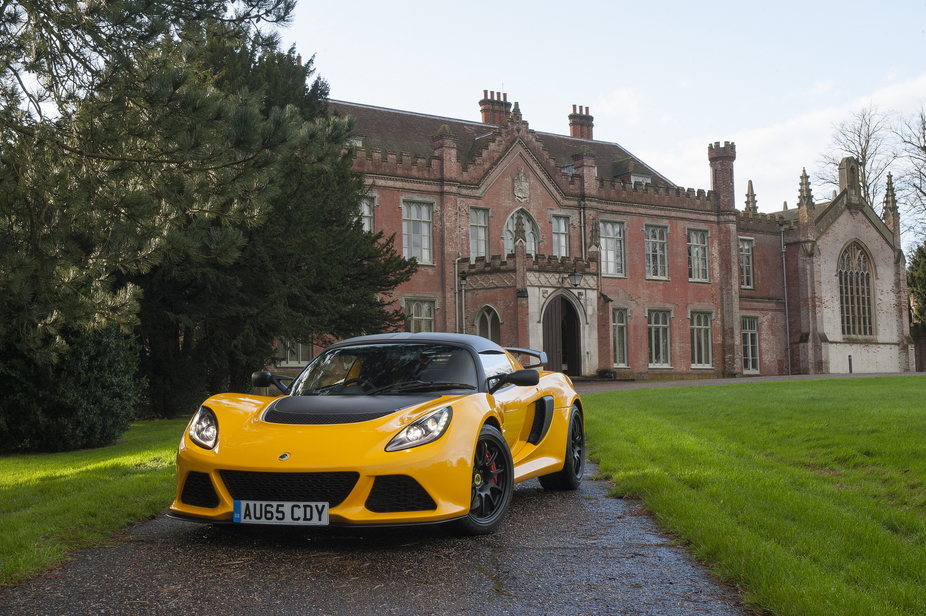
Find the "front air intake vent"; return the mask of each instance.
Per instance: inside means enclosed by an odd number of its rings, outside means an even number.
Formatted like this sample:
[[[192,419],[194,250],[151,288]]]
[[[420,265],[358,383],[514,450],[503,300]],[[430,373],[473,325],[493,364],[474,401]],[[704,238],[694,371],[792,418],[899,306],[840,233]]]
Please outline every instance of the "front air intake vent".
[[[350,494],[359,478],[359,472],[335,472],[295,473],[219,470],[220,476],[233,500],[312,502],[328,502],[330,507],[334,507],[342,503]]]
[[[377,476],[365,505],[368,510],[377,513],[381,513],[436,510],[437,506],[425,489],[414,478],[404,475]]]
[[[182,503],[187,505],[206,508],[214,508],[218,506],[220,501],[210,478],[208,474],[200,472],[192,471],[188,473],[180,498]]]

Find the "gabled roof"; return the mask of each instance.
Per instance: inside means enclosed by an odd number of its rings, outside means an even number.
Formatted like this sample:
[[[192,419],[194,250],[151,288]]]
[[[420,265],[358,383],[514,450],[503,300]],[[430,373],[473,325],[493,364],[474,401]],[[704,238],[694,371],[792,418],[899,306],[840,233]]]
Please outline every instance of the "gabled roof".
[[[377,149],[383,152],[407,153],[413,156],[429,157],[434,154],[433,137],[445,125],[453,132],[457,141],[458,158],[468,163],[474,160],[486,141],[500,128],[495,125],[385,108],[349,102],[331,100],[329,104],[331,108],[341,115],[355,117],[357,134],[362,140],[362,149]],[[630,160],[634,160],[634,174],[652,175],[654,185],[676,187],[674,183],[644,163],[618,144],[549,133],[531,131],[535,138],[540,141],[560,168],[565,168],[573,164],[573,156],[586,147],[595,156],[599,177],[612,180],[615,169],[625,168]]]

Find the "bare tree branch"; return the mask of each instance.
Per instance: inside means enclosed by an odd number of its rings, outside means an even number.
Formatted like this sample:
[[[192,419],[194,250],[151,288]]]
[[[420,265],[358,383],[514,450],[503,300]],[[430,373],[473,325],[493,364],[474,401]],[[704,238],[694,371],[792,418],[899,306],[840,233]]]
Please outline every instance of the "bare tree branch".
[[[892,127],[895,113],[881,110],[874,102],[852,113],[851,118],[833,126],[834,131],[829,146],[818,162],[821,168],[816,184],[823,187],[839,188],[838,166],[843,158],[850,156],[858,160],[860,171],[860,182],[864,199],[874,208],[880,208],[887,173],[898,157],[897,148]]]

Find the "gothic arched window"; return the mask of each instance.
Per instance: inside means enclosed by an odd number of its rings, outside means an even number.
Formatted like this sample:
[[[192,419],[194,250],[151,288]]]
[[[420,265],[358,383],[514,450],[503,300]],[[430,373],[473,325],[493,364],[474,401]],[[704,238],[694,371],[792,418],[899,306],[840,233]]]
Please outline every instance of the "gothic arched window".
[[[540,237],[539,230],[536,223],[531,215],[523,207],[512,214],[506,222],[504,234],[504,245],[506,254],[514,254],[514,240],[518,217],[520,216],[524,229],[526,244],[526,253],[532,256],[536,256]]]
[[[846,336],[873,336],[872,302],[871,298],[872,278],[869,257],[862,247],[858,243],[852,242],[844,251],[839,259],[838,272],[841,313],[842,334]]]
[[[500,319],[498,314],[491,306],[484,306],[479,312],[476,318],[476,323],[477,335],[484,337],[498,344],[501,342],[500,333]]]

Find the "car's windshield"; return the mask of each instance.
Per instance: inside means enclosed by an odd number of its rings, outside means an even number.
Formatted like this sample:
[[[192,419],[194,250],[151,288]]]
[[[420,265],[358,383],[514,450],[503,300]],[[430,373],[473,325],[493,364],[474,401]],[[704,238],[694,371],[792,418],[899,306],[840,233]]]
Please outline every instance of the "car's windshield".
[[[317,357],[295,381],[291,390],[293,395],[365,395],[444,391],[458,393],[478,389],[475,364],[469,352],[461,348],[435,343],[415,343],[411,344],[368,344],[330,349]]]

